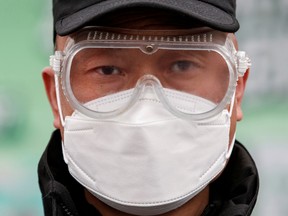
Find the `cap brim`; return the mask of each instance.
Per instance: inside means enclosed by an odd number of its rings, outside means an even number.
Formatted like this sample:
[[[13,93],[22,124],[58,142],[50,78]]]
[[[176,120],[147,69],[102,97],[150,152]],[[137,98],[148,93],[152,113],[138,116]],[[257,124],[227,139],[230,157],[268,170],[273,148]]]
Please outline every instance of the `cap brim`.
[[[59,20],[56,20],[55,27],[56,33],[62,36],[67,35],[85,26],[89,22],[102,16],[108,13],[117,10],[138,7],[151,7],[171,10],[179,13],[179,12],[193,19],[195,19],[203,23],[203,25],[210,27],[214,29],[226,32],[236,32],[239,28],[239,24],[236,18],[230,14],[213,5],[201,1],[197,1],[177,0],[178,1],[170,0],[120,0],[116,1],[113,0],[109,1],[104,1],[90,6],[76,12]]]

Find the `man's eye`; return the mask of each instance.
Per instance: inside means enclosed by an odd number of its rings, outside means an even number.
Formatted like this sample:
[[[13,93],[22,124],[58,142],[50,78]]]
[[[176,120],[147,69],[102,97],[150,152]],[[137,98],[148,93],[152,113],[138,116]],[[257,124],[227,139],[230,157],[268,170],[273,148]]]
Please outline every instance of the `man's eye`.
[[[193,69],[194,65],[191,61],[187,61],[183,60],[184,61],[178,61],[172,64],[171,71],[174,72],[184,72],[188,71],[187,72]]]
[[[103,66],[96,69],[96,70],[99,74],[106,75],[118,75],[120,74],[120,70],[117,67],[113,66]]]

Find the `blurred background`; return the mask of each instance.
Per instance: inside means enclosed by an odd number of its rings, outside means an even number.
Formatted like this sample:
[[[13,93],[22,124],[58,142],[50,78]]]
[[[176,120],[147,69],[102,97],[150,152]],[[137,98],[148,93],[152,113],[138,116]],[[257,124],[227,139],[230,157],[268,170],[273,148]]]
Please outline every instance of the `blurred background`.
[[[51,1],[28,0],[22,1],[11,0],[0,2],[0,113],[0,216],[43,216],[41,197],[38,187],[37,168],[38,161],[46,146],[53,128],[52,122],[53,118],[44,90],[41,77],[41,70],[48,65],[48,61],[53,49],[52,36],[52,24]],[[243,102],[244,118],[238,125],[237,138],[246,145],[255,159],[259,169],[261,185],[259,196],[253,216],[281,216],[288,215],[288,74],[288,0],[238,0],[238,18],[241,24],[240,30],[237,34],[241,50],[245,50],[251,57],[253,63],[245,97]]]

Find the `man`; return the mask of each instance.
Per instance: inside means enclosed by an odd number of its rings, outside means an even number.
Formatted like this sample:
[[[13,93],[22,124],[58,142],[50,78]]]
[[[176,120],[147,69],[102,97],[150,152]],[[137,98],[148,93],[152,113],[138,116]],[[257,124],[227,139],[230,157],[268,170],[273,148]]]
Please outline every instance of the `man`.
[[[237,42],[233,32],[238,31],[239,25],[235,17],[235,1],[196,1],[192,0],[174,1],[163,0],[159,1],[106,0],[74,1],[54,0],[53,5],[55,36],[55,55],[51,56],[50,67],[43,69],[43,78],[47,94],[54,116],[55,130],[38,166],[40,187],[43,197],[45,215],[101,215],[105,216],[122,215],[161,215],[166,216],[231,215],[250,215],[255,204],[258,191],[258,176],[256,167],[248,152],[235,138],[236,122],[242,119],[241,103],[251,62],[244,52],[237,51]]]

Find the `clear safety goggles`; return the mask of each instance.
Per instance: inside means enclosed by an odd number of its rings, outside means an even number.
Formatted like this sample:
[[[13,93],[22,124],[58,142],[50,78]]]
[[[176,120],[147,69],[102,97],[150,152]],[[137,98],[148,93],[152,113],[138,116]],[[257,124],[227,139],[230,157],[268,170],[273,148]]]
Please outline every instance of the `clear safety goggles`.
[[[55,72],[55,76],[72,108],[92,118],[110,118],[128,109],[142,97],[147,89],[155,94],[157,98],[165,107],[176,115],[197,120],[208,118],[222,111],[229,104],[234,93],[238,77],[242,76],[250,65],[250,60],[244,52],[235,49],[231,36],[225,33],[205,28],[186,30],[133,30],[97,27],[83,29],[69,36],[64,51],[56,51],[54,55],[50,57],[50,63]]]

